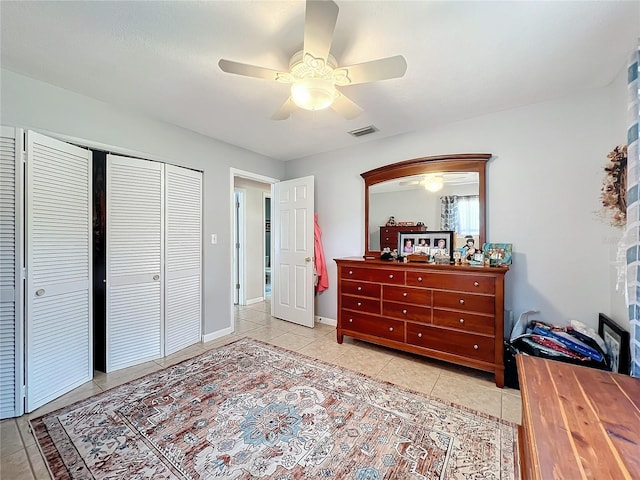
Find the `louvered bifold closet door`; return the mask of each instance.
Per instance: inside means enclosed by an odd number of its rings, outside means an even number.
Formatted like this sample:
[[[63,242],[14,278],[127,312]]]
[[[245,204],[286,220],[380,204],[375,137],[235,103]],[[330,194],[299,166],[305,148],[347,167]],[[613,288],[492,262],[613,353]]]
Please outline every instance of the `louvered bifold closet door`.
[[[201,333],[201,301],[202,215],[202,173],[166,164],[166,262],[165,266],[166,278],[165,356],[200,341]]]
[[[164,242],[163,228],[164,176],[162,163],[112,155],[107,155],[107,222],[106,289],[107,293],[106,358],[107,372],[163,357],[163,342],[162,333],[164,288],[162,274],[163,270]]]
[[[22,335],[22,317],[20,309],[21,302],[19,250],[19,238],[21,203],[20,187],[21,183],[21,130],[2,126],[0,134],[0,419],[22,415],[20,388],[22,381],[20,362]]]
[[[92,174],[91,152],[81,148],[31,132],[27,132],[27,201],[26,224],[27,252],[26,371],[26,397],[28,412],[88,381],[93,377],[92,350],[92,295],[91,202],[90,189]]]

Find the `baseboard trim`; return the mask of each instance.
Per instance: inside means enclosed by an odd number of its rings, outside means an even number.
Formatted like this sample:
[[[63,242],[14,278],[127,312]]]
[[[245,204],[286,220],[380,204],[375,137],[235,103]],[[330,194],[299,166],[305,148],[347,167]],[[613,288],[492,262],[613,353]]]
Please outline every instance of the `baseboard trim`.
[[[258,297],[256,298],[247,300],[245,305],[249,305],[262,302],[266,299],[263,297]]]
[[[202,335],[202,343],[205,343],[222,337],[234,333],[234,331],[233,327],[230,327],[214,332],[208,334]]]
[[[315,320],[317,323],[321,323],[327,325],[333,326],[337,326],[337,321],[338,320],[325,317],[315,316]]]

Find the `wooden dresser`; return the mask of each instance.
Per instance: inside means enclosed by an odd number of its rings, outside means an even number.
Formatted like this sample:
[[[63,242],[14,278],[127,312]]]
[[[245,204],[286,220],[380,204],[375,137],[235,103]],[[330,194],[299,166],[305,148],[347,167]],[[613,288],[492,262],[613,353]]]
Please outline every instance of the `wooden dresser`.
[[[504,384],[503,342],[504,318],[504,278],[508,268],[501,268],[403,263],[357,258],[335,259],[338,267],[338,308],[337,341],[342,344],[344,335],[494,373],[496,385],[501,388]]]
[[[516,359],[519,375],[523,409],[519,439],[523,479],[542,480],[599,480],[640,479],[640,379],[595,369],[517,354]]]
[[[427,227],[425,226],[380,226],[380,251],[388,247],[392,251],[398,248],[399,232],[421,232],[426,231]]]

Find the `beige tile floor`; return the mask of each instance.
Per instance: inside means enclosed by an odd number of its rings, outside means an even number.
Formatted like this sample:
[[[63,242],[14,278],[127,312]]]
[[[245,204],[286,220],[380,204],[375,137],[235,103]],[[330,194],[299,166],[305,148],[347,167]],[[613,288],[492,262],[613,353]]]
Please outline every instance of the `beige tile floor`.
[[[336,344],[335,327],[319,324],[312,329],[292,324],[270,316],[270,304],[266,302],[243,307],[237,307],[235,315],[235,333],[208,343],[194,345],[165,358],[108,374],[96,371],[93,380],[31,413],[18,418],[5,420],[0,423],[0,478],[9,480],[36,479],[50,479],[48,471],[29,428],[28,420],[196,355],[245,336],[253,338],[292,350],[406,387],[516,423],[521,423],[521,403],[519,390],[496,388],[491,374],[428,359],[345,337],[343,345]]]

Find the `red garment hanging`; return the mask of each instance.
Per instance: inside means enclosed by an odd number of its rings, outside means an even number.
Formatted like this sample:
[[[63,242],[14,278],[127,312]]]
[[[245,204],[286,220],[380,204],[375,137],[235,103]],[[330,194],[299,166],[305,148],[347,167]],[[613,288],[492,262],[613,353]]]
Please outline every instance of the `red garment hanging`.
[[[321,238],[322,232],[318,224],[318,214],[314,213],[314,246],[315,268],[317,277],[316,286],[316,292],[319,293],[327,289],[329,286],[326,264],[322,245]]]

